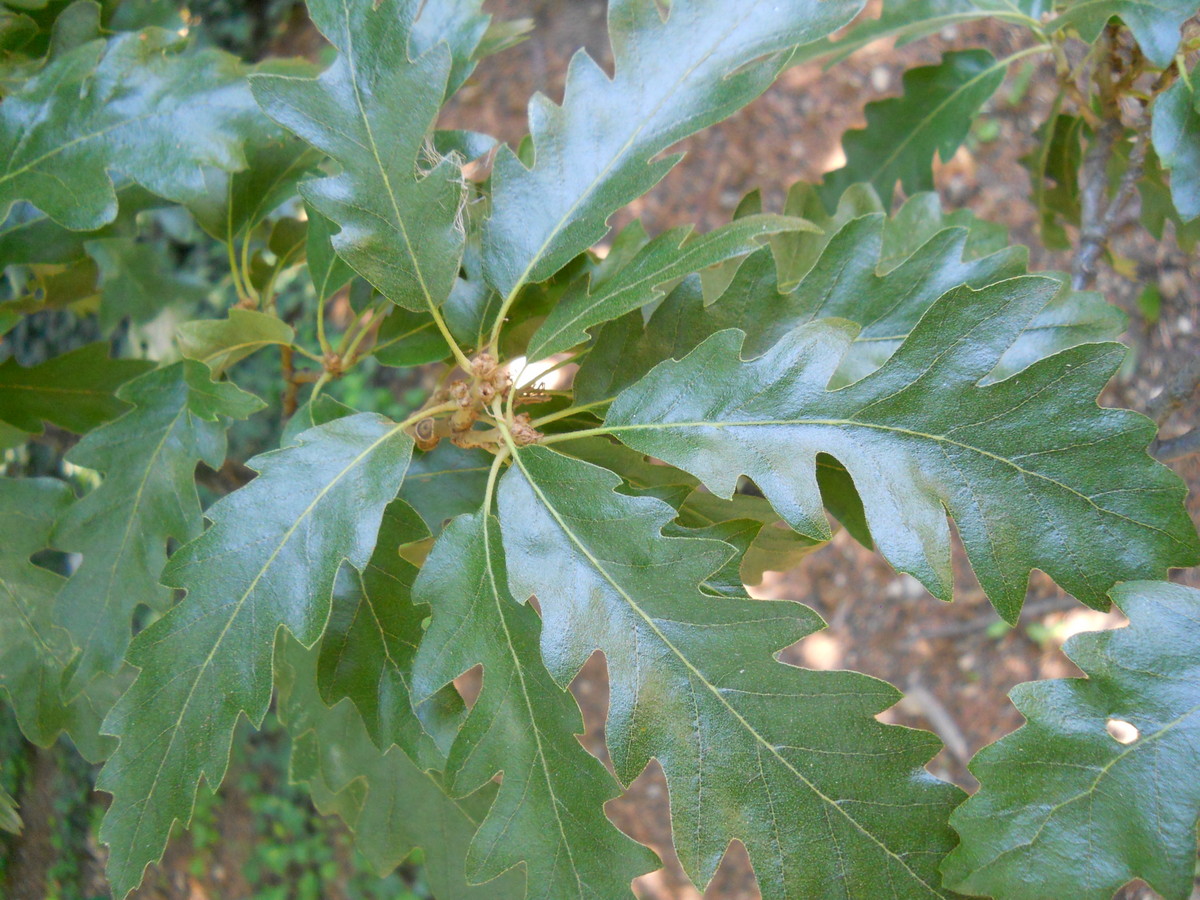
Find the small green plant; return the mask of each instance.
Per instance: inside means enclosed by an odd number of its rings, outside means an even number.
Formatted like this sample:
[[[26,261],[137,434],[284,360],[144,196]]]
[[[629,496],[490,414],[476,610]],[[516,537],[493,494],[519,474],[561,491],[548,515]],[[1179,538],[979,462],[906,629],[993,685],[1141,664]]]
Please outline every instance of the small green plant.
[[[858,0],[610,0],[611,77],[582,52],[572,62],[563,103],[532,99],[529,138],[513,149],[481,133],[438,129],[439,112],[483,58],[520,40],[527,22],[492,23],[477,0],[309,0],[309,15],[333,48],[327,69],[296,59],[246,64],[187,35],[188,20],[158,4],[4,3],[0,125],[0,254],[7,276],[0,333],[64,307],[94,321],[104,339],[35,364],[0,362],[0,429],[10,477],[0,479],[0,685],[26,738],[44,746],[68,734],[112,799],[100,830],[114,896],[125,897],[162,854],[174,824],[192,821],[199,786],[222,783],[239,720],[260,726],[272,705],[291,736],[290,772],[319,810],[342,817],[371,866],[384,875],[417,852],[436,898],[618,898],[659,860],[609,822],[603,807],[656,759],[669,783],[674,844],[687,875],[704,889],[733,839],[746,845],[764,898],[981,896],[1103,898],[1139,877],[1170,899],[1190,894],[1196,854],[1200,593],[1160,580],[1200,558],[1181,480],[1146,452],[1157,435],[1151,420],[1095,401],[1122,361],[1124,316],[1089,290],[1118,213],[1138,189],[1146,227],[1191,242],[1200,212],[1200,114],[1189,64],[1195,3],[888,0],[880,18],[854,23]],[[952,598],[950,519],[1000,619],[1016,624],[1034,568],[1094,609],[1117,603],[1132,622],[1124,631],[1075,637],[1066,647],[1088,678],[1024,685],[1013,698],[1029,723],[975,758],[982,789],[972,798],[924,770],[939,741],[876,719],[900,694],[865,675],[789,667],[775,655],[824,625],[802,604],[750,599],[743,585],[820,547],[840,527],[946,601]],[[841,56],[884,35],[914,40],[971,17],[996,17],[1025,27],[1028,44],[1003,61],[971,48],[905,73],[902,96],[867,106],[867,128],[845,135],[846,166],[815,185],[796,185],[780,215],[748,196],[731,222],[703,235],[685,227],[651,237],[636,222],[612,235],[607,221],[673,167],[672,144],[738,111],[798,60]],[[1078,243],[1073,273],[1029,274],[1025,251],[963,209],[945,213],[932,193],[932,158],[952,156],[1011,67],[1043,54],[1057,61],[1060,93],[1030,164],[1046,244]],[[608,659],[610,772],[578,743],[582,718],[567,685],[597,649]],[[280,831],[262,836],[267,868],[300,871],[287,896],[317,896],[328,852],[288,838],[304,822],[279,806]],[[226,437],[266,407],[268,396],[279,447],[240,464]],[[454,681],[479,666],[483,690],[468,709]],[[53,442],[67,453],[46,474],[30,461]],[[268,386],[252,360],[277,353],[281,376]],[[383,374],[422,367],[425,390]],[[0,792],[0,826],[16,827],[13,798]],[[1189,451],[1196,437],[1154,445],[1163,457]],[[207,234],[183,266],[187,230]],[[34,559],[53,548],[62,572]],[[986,118],[974,139],[996,139]]]

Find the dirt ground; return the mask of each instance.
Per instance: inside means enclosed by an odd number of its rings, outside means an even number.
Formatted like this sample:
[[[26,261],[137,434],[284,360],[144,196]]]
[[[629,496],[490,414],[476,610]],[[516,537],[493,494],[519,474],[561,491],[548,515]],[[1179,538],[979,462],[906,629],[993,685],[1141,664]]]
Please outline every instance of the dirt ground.
[[[784,652],[785,661],[816,668],[850,668],[879,677],[905,690],[906,699],[883,715],[888,721],[934,730],[947,745],[930,770],[969,789],[974,785],[964,763],[973,753],[1022,723],[1005,696],[1017,682],[1079,674],[1060,651],[1062,641],[1075,632],[1120,625],[1121,617],[1087,611],[1036,572],[1021,627],[996,630],[997,620],[959,552],[957,556],[957,600],[948,606],[934,599],[912,578],[897,575],[883,560],[842,534],[791,573],[770,573],[754,595],[802,601],[819,611],[830,627]],[[1000,57],[1022,46],[1023,35],[999,23],[966,25],[896,51],[886,42],[870,45],[828,73],[811,64],[789,70],[771,90],[732,120],[684,143],[687,157],[655,191],[618,216],[618,223],[639,216],[652,233],[693,221],[705,230],[726,221],[743,193],[760,187],[769,209],[779,209],[788,186],[796,180],[815,180],[841,163],[840,135],[863,124],[864,104],[899,92],[900,73],[915,65],[937,62],[944,49],[984,46]],[[533,16],[538,23],[532,40],[484,63],[444,116],[443,126],[485,130],[515,144],[526,132],[525,104],[536,89],[560,100],[569,55],[581,45],[609,65],[602,0],[493,0],[487,6],[500,17]],[[1015,241],[1032,246],[1033,269],[1069,269],[1069,256],[1038,249],[1028,176],[1017,160],[1035,146],[1035,133],[1053,99],[1053,68],[1037,70],[1028,89],[1013,103],[1006,85],[986,113],[999,127],[991,140],[974,140],[936,168],[938,190],[948,208],[966,207],[1011,229]],[[1187,258],[1170,239],[1159,244],[1136,227],[1120,230],[1119,251],[1137,262],[1140,276],[1157,280],[1162,296],[1162,318],[1148,325],[1135,310],[1142,283],[1101,271],[1100,289],[1131,313],[1132,365],[1104,402],[1142,409],[1176,370],[1200,348],[1200,260]],[[667,868],[640,879],[635,888],[645,900],[694,900],[701,896],[687,881],[671,852],[668,804],[662,774],[652,766],[609,811],[615,823],[662,854]],[[188,839],[173,842],[162,872],[138,897],[237,900],[255,896],[236,872],[246,836],[236,803],[220,817],[227,871],[198,879],[187,870]],[[602,728],[608,698],[602,657],[595,657],[574,686],[589,725],[584,744],[603,759]],[[758,896],[748,858],[736,844],[704,898],[711,900],[747,900]],[[1200,458],[1175,465],[1191,487],[1190,511],[1200,514]],[[1198,424],[1196,405],[1189,402],[1165,426],[1168,437]],[[1154,896],[1143,888],[1126,889],[1128,899]],[[1200,586],[1200,577],[1187,571],[1178,580]]]

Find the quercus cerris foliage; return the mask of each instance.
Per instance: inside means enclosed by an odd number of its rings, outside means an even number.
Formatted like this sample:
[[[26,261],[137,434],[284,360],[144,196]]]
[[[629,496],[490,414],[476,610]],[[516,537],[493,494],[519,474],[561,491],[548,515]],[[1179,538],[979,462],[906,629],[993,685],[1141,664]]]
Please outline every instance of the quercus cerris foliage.
[[[309,17],[330,45],[327,65],[271,61],[251,66],[171,30],[79,0],[58,13],[11,11],[0,71],[0,255],[10,275],[0,335],[47,309],[95,310],[104,336],[174,310],[173,341],[90,345],[35,362],[0,361],[0,442],[19,449],[47,429],[82,436],[65,461],[92,473],[76,494],[58,477],[0,479],[0,691],[28,740],[45,745],[64,733],[93,762],[112,801],[100,830],[114,895],[125,897],[163,853],[174,823],[189,823],[200,782],[221,783],[238,719],[260,726],[272,702],[292,739],[292,773],[321,811],[341,816],[382,875],[420,849],[435,897],[618,898],[661,860],[610,822],[605,808],[655,760],[668,781],[673,844],[687,877],[704,890],[733,840],[746,846],[763,897],[1105,897],[1137,877],[1170,899],[1190,892],[1200,800],[1195,790],[1199,592],[1160,580],[1200,559],[1182,481],[1148,454],[1154,423],[1096,400],[1123,360],[1121,313],[1059,273],[1034,273],[1003,231],[924,193],[1015,61],[1090,44],[1153,79],[1145,127],[1113,161],[1142,178],[1146,227],[1173,221],[1182,243],[1200,210],[1200,114],[1185,23],[1196,3],[1009,4],[887,0],[878,18],[855,23],[855,0],[609,0],[612,75],[581,50],[571,63],[562,102],[531,98],[528,141],[511,148],[482,133],[439,129],[439,113],[483,58],[519,42],[528,24],[491,20],[478,0],[309,0]],[[945,601],[952,600],[951,525],[997,613],[1015,623],[1035,568],[1095,609],[1116,602],[1132,622],[1123,632],[1076,637],[1066,648],[1086,677],[1024,686],[1013,697],[1028,724],[975,758],[981,790],[971,799],[926,771],[939,740],[877,720],[900,692],[857,672],[813,672],[780,662],[778,651],[824,627],[801,603],[751,599],[742,583],[795,564],[842,528]],[[884,35],[915,41],[954,21],[993,16],[1026,29],[1025,48],[1000,61],[983,49],[957,50],[904,76],[901,95],[867,107],[866,127],[845,136],[846,165],[814,186],[796,185],[778,215],[750,196],[731,222],[704,234],[682,227],[651,238],[638,223],[610,235],[609,219],[673,167],[672,145],[744,108],[798,60],[841,57]],[[1055,105],[1030,166],[1046,240],[1061,241],[1092,209],[1071,191],[1113,85],[1079,108],[1078,87]],[[339,389],[364,366],[435,366],[442,377],[410,413]],[[577,741],[584,724],[569,684],[596,650],[608,663],[607,768]],[[282,362],[273,445],[249,459],[232,459],[229,431],[267,404],[249,391],[272,353]],[[162,225],[183,210],[229,271],[212,285],[177,272]],[[581,364],[561,391],[521,381],[518,360]],[[0,790],[0,828],[20,829],[16,800]],[[455,680],[478,667],[483,688],[468,706]],[[57,573],[33,560],[49,548],[71,554]],[[1113,740],[1113,719],[1134,730],[1131,743]],[[197,493],[197,463],[218,474]]]

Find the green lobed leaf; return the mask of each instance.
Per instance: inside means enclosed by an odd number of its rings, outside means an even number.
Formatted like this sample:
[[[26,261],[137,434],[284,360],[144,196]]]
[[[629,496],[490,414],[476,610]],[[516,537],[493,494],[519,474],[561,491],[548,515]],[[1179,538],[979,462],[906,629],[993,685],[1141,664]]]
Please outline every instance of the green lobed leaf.
[[[109,358],[107,343],[94,343],[64,354],[32,367],[22,367],[12,358],[0,364],[0,420],[28,433],[41,433],[44,420],[69,431],[84,433],[123,413],[129,407],[115,396],[116,388],[153,367],[153,363],[140,360],[117,360]]]
[[[1067,0],[1057,0],[1055,7],[1062,12],[1045,26],[1049,32],[1070,28],[1076,29],[1085,42],[1094,43],[1111,18],[1119,17],[1132,31],[1144,55],[1157,67],[1166,68],[1175,56],[1180,43],[1182,24],[1198,12],[1197,0]]]
[[[936,192],[922,192],[909,197],[885,223],[881,256],[881,269],[890,271],[915,253],[934,236],[948,228],[961,228],[966,230],[966,239],[963,249],[963,259],[977,260],[1005,250],[1011,245],[1007,229],[1001,224],[976,217],[969,208],[959,208],[949,212],[943,210],[940,197]],[[882,209],[873,209],[866,212],[882,212]],[[830,229],[831,235],[839,229]]]
[[[299,182],[314,171],[321,160],[320,154],[260,114],[243,131],[245,166],[235,172],[213,167],[204,170],[205,191],[187,201],[187,208],[203,230],[217,240],[231,243],[244,237],[284,203],[294,197]],[[300,66],[291,61],[272,61],[270,67],[260,66],[257,71],[272,74],[301,76],[309,73],[310,65]]]
[[[318,663],[318,681],[325,704],[334,705],[345,696],[355,704],[373,741],[382,751],[397,743],[418,764],[441,770],[446,756],[436,741],[448,745],[462,718],[463,702],[453,689],[431,699],[414,712],[409,686],[413,658],[422,639],[428,608],[413,601],[412,588],[419,569],[400,555],[401,547],[427,539],[430,533],[414,510],[401,500],[393,501],[385,511],[375,550],[362,574],[344,570],[335,589],[332,612],[321,645]]]
[[[16,801],[0,786],[0,830],[16,835],[21,833],[23,826],[18,810]]]
[[[86,256],[86,244],[90,241],[131,235],[135,232],[137,215],[143,211],[164,205],[165,201],[133,182],[121,181],[115,187],[119,205],[118,215],[112,222],[97,230],[86,232],[73,231],[61,225],[32,205],[24,202],[14,204],[7,217],[0,226],[0,258],[8,264],[69,264]]]
[[[711,596],[699,586],[733,554],[731,546],[715,540],[665,537],[660,533],[675,512],[660,500],[616,494],[617,475],[542,447],[514,449],[515,463],[499,484],[500,517],[511,592],[520,599],[536,595],[543,611],[542,654],[554,679],[564,687],[596,648],[607,656],[611,693],[606,739],[618,777],[628,785],[653,757],[661,763],[670,793],[675,846],[685,871],[702,890],[708,884],[733,838],[746,844],[764,898],[940,896],[937,862],[954,843],[945,819],[961,794],[922,769],[939,744],[926,733],[881,724],[873,717],[899,699],[894,688],[856,673],[807,671],[776,662],[776,652],[821,627],[819,616],[800,604]]]
[[[884,212],[884,206],[875,190],[868,184],[851,185],[838,200],[836,208],[830,213],[822,199],[819,186],[797,181],[789,188],[784,210],[785,214],[801,217],[813,222],[821,229],[821,233],[801,232],[785,233],[772,239],[771,243],[778,271],[778,281],[782,290],[790,290],[805,276],[818,259],[832,237],[849,221],[864,215]],[[711,301],[715,292],[705,289],[705,300]]]
[[[528,168],[508,146],[500,148],[493,174],[493,211],[484,228],[484,265],[489,284],[509,296],[523,285],[545,280],[606,234],[608,216],[655,185],[680,157],[655,158],[672,144],[732,114],[763,92],[785,65],[788,49],[824,36],[849,21],[861,5],[855,0],[745,0],[733,8],[723,0],[674,0],[667,9],[652,0],[614,0],[609,5],[609,31],[616,71],[612,79],[582,50],[571,61],[562,107],[536,94],[529,109],[535,163]]]
[[[376,346],[372,352],[376,359],[384,365],[399,367],[412,367],[438,362],[450,356],[451,351],[447,342],[438,329],[434,320],[428,313],[417,313],[401,308],[390,309],[388,316],[378,330]]]
[[[476,511],[482,503],[493,456],[484,450],[460,448],[444,440],[433,450],[415,453],[399,496],[417,511],[433,535],[437,536],[451,519],[459,515]]]
[[[458,220],[462,192],[459,171],[452,159],[442,158],[427,172],[418,172],[418,163],[424,161],[425,143],[441,105],[452,62],[448,45],[439,42],[415,59],[408,54],[414,18],[421,4],[414,0],[310,0],[309,17],[340,53],[334,63],[317,79],[255,74],[251,79],[255,97],[270,117],[332,158],[342,168],[339,174],[302,184],[301,191],[307,202],[341,229],[332,238],[336,252],[394,303],[415,311],[441,306],[456,281],[464,240]]]
[[[210,367],[215,375],[220,375],[230,367],[266,346],[274,345],[289,346],[296,340],[293,328],[277,316],[255,310],[234,307],[229,310],[227,319],[189,321],[180,326],[177,333],[180,350],[183,356],[196,360]]]
[[[483,0],[443,0],[433,3],[423,3],[412,29],[410,51],[417,57],[441,42],[446,42],[452,57],[452,66],[444,94],[447,99],[456,92],[470,76],[481,58],[506,49],[521,41],[525,32],[532,28],[532,21],[527,19],[507,22],[493,22],[491,16],[482,12]]]
[[[606,401],[666,358],[681,358],[707,338],[723,328],[740,328],[748,333],[746,353],[759,356],[797,326],[824,317],[845,318],[863,326],[835,375],[838,386],[864,377],[887,361],[938,297],[956,286],[983,287],[1025,273],[1027,256],[1023,249],[1008,247],[990,253],[996,241],[980,239],[972,220],[945,220],[922,201],[923,210],[909,203],[887,221],[877,213],[831,223],[832,233],[806,268],[804,278],[785,293],[779,292],[778,260],[762,249],[748,258],[719,299],[707,304],[697,283],[686,281],[658,307],[646,325],[636,313],[605,327],[575,378],[576,398],[584,403]],[[1077,344],[1116,338],[1125,329],[1126,317],[1097,293],[1068,291],[1064,276],[1050,274],[1064,285],[1007,350],[988,379],[1001,379],[1054,352]],[[902,241],[896,234],[902,228],[913,237]],[[802,258],[789,252],[789,264]],[[918,244],[909,256],[903,255],[914,242]]]
[[[1200,216],[1200,95],[1196,94],[1190,81],[1181,79],[1156,99],[1153,106],[1151,136],[1156,151],[1163,168],[1171,172],[1171,195],[1180,217],[1185,223]],[[1192,71],[1191,79],[1200,78],[1200,65]]]
[[[333,250],[332,238],[336,228],[331,221],[310,206],[306,206],[308,225],[306,236],[306,260],[310,277],[317,295],[318,301],[326,300],[343,287],[352,279],[355,273]]]
[[[73,499],[69,487],[63,482],[47,478],[27,479],[0,479],[0,688],[12,706],[22,733],[33,743],[49,747],[61,732],[69,728],[75,715],[62,694],[60,683],[75,651],[69,634],[53,623],[54,598],[65,579],[56,573],[32,563],[30,556],[47,548],[54,521]]]
[[[262,402],[229,383],[214,383],[207,368],[189,359],[148,373],[121,387],[116,396],[133,407],[122,417],[90,433],[68,453],[67,461],[98,471],[105,476],[99,486],[66,509],[55,526],[53,542],[58,549],[84,555],[81,563],[57,596],[54,618],[81,648],[65,688],[78,691],[96,677],[117,671],[130,641],[133,613],[140,604],[161,613],[169,606],[171,592],[159,584],[169,540],[189,541],[202,531],[201,510],[194,483],[195,466],[202,461],[215,470],[225,461],[228,418],[244,418],[263,407]]]
[[[939,32],[945,28],[980,19],[994,19],[1036,27],[1042,14],[1049,7],[1047,0],[937,0],[887,0],[877,18],[863,20],[850,28],[837,40],[819,41],[801,48],[794,59],[795,63],[830,56],[832,62],[839,61],[876,40],[892,36],[897,38],[895,46],[899,47]]]
[[[580,712],[571,694],[552,680],[537,650],[542,623],[531,607],[519,605],[509,594],[498,521],[486,510],[457,518],[445,529],[424,565],[416,587],[416,599],[433,607],[432,622],[414,662],[414,687],[417,700],[431,694],[476,665],[483,665],[483,688],[451,750],[446,769],[447,786],[454,795],[470,794],[502,771],[502,786],[467,855],[467,872],[471,881],[485,881],[522,862],[527,871],[527,897],[557,900],[629,896],[631,879],[658,867],[657,857],[619,832],[604,816],[604,804],[620,793],[601,763],[583,748],[574,735],[584,730]]]
[[[465,873],[465,854],[482,816],[478,808],[486,804],[490,791],[481,791],[479,796],[454,801],[447,795],[436,773],[424,771],[412,762],[398,746],[381,753],[373,743],[352,703],[343,700],[330,710],[321,702],[316,679],[316,650],[305,651],[294,640],[281,641],[277,654],[280,714],[293,738],[291,773],[294,781],[306,783],[320,812],[339,815],[354,832],[356,845],[381,877],[390,873],[419,847],[423,849],[424,873],[437,900],[522,900],[524,893],[520,877],[514,873],[478,887],[468,884]]]
[[[898,569],[920,579],[934,595],[949,601],[952,590],[948,514],[953,518],[977,578],[999,612],[1012,623],[1020,613],[1030,569],[1039,568],[1084,602],[1106,608],[1106,592],[1119,580],[1162,576],[1170,567],[1193,565],[1200,557],[1200,542],[1183,506],[1184,485],[1144,451],[1156,432],[1152,422],[1130,411],[1099,408],[1094,402],[1126,352],[1119,344],[1085,344],[1059,353],[997,383],[979,384],[1059,286],[1049,279],[1022,276],[975,291],[967,287],[951,290],[934,303],[894,355],[876,372],[840,390],[827,389],[858,331],[853,324],[831,319],[796,329],[759,358],[745,362],[740,355],[746,335],[736,329],[717,333],[680,362],[665,362],[618,397],[609,410],[605,428],[627,444],[696,475],[718,496],[731,496],[739,473],[750,476],[792,528],[817,538],[830,535],[815,475],[816,455],[827,452],[847,469],[861,497],[871,533],[884,556]]]
[[[319,638],[328,617],[335,577],[344,560],[361,570],[369,560],[385,505],[398,491],[413,445],[401,427],[377,415],[364,413],[332,421],[301,434],[297,444],[255,458],[249,464],[261,474],[205,511],[212,527],[173,555],[161,579],[169,587],[186,589],[187,597],[134,639],[127,658],[141,673],[106,719],[105,730],[121,739],[96,784],[114,796],[101,828],[101,839],[111,848],[107,871],[115,896],[123,897],[140,883],[145,865],[159,859],[174,821],[188,822],[200,777],[215,787],[223,779],[235,723],[242,712],[256,725],[265,715],[271,695],[273,643],[281,627],[309,647]]]
[[[99,267],[101,299],[99,316],[101,327],[107,331],[127,318],[134,323],[144,323],[153,319],[167,307],[182,306],[190,312],[206,297],[209,287],[195,274],[181,271],[169,255],[169,247],[164,243],[137,242],[131,238],[118,237],[89,241],[85,244],[88,253]]]
[[[27,200],[66,228],[93,231],[114,220],[118,208],[112,173],[132,178],[155,194],[180,203],[205,191],[202,168],[213,166],[234,171],[246,164],[240,146],[242,133],[259,114],[250,96],[239,61],[214,49],[190,51],[176,33],[156,28],[88,42],[61,54],[7,98],[0,109],[0,212],[5,218],[15,201]]]
[[[1200,591],[1169,583],[1135,582],[1116,587],[1111,597],[1130,619],[1129,627],[1071,637],[1063,649],[1088,677],[1024,683],[1010,695],[1027,722],[1019,730],[978,752],[970,766],[983,785],[951,818],[963,841],[943,865],[947,881],[958,890],[1019,900],[1048,897],[1109,900],[1121,886],[1140,877],[1166,900],[1184,900],[1192,895],[1200,798],[1195,778],[1200,737]],[[1127,733],[1109,730],[1111,722],[1124,724]]]
[[[1002,84],[1009,61],[998,61],[985,49],[946,52],[939,64],[909,69],[903,76],[903,95],[866,105],[867,127],[845,133],[842,143],[848,164],[826,176],[820,191],[830,209],[848,186],[860,182],[871,183],[889,206],[897,180],[908,194],[933,189],[932,164],[935,154],[948,162],[966,137],[978,111]]]
[[[787,231],[816,231],[817,227],[803,220],[771,215],[755,215],[738,219],[707,234],[693,236],[692,227],[686,226],[668,231],[647,244],[625,265],[594,288],[586,280],[577,283],[550,312],[546,320],[530,340],[526,356],[532,359],[542,359],[586,341],[588,329],[647,305],[662,296],[664,286],[687,275],[753,252],[768,236]]]

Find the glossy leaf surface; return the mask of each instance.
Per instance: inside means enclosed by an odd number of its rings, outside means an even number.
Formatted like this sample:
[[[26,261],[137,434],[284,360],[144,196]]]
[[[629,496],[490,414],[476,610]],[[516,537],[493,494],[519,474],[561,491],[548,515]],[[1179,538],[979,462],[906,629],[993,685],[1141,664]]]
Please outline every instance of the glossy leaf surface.
[[[300,436],[298,444],[251,460],[261,473],[251,484],[225,497],[206,512],[213,526],[173,555],[162,577],[164,585],[187,590],[186,598],[134,639],[127,659],[142,671],[106,721],[106,728],[120,739],[119,746],[99,776],[98,786],[114,795],[100,834],[110,848],[109,879],[117,896],[123,896],[140,882],[144,866],[161,856],[172,822],[189,820],[199,778],[218,785],[224,775],[234,723],[243,711],[254,724],[260,722],[271,698],[273,641],[281,626],[309,646],[318,639],[327,619],[335,576],[344,560],[361,570],[370,558],[383,509],[399,488],[413,444],[395,424],[366,412],[314,428]]]
[[[332,237],[336,252],[392,301],[414,311],[442,305],[453,286],[462,253],[463,235],[457,221],[461,195],[458,171],[452,160],[442,159],[426,173],[417,172],[425,141],[442,102],[452,60],[446,43],[435,44],[420,56],[410,59],[411,25],[420,5],[414,0],[313,0],[308,7],[314,23],[340,52],[332,66],[316,79],[258,75],[252,79],[255,96],[269,116],[332,158],[341,168],[341,173],[302,185],[304,199],[341,229]]]
[[[1107,592],[1116,581],[1163,575],[1171,566],[1194,565],[1200,558],[1200,542],[1182,504],[1184,487],[1172,472],[1145,454],[1155,430],[1151,422],[1129,411],[1100,409],[1094,401],[1125,354],[1120,344],[1085,344],[1044,359],[1002,382],[979,384],[1058,287],[1052,280],[1024,276],[977,291],[955,288],[937,301],[884,367],[846,388],[827,389],[858,329],[833,319],[796,329],[757,360],[742,360],[743,333],[733,330],[717,333],[680,362],[665,362],[615,400],[605,425],[628,445],[694,473],[717,495],[730,496],[740,473],[751,477],[780,514],[798,531],[819,538],[829,534],[815,475],[816,455],[827,452],[846,467],[862,499],[868,524],[880,550],[896,568],[921,580],[936,597],[951,599],[949,514],[954,519],[975,573],[998,611],[1011,622],[1020,613],[1030,569],[1039,568],[1084,602],[1105,608]]]
[[[542,622],[531,607],[519,605],[509,593],[498,520],[485,512],[457,518],[446,528],[426,563],[416,589],[416,599],[432,607],[432,622],[415,661],[414,680],[418,698],[431,693],[478,664],[483,666],[483,688],[448,757],[447,786],[457,795],[474,792],[498,772],[504,772],[501,788],[468,853],[468,873],[473,881],[485,881],[522,862],[527,872],[528,897],[555,900],[629,896],[631,879],[658,867],[655,856],[621,834],[604,816],[604,803],[618,795],[618,785],[574,737],[583,731],[582,718],[571,694],[552,680],[537,651]]]
[[[126,415],[88,434],[68,455],[69,461],[104,474],[102,484],[68,508],[55,527],[54,545],[61,550],[83,554],[83,561],[57,596],[55,619],[71,634],[80,649],[70,680],[73,685],[84,686],[94,677],[116,671],[130,640],[133,612],[140,604],[160,612],[168,607],[171,593],[158,582],[166,561],[168,540],[188,541],[200,534],[202,523],[193,477],[198,460],[217,470],[227,455],[225,433],[229,418],[245,418],[264,404],[229,383],[213,383],[207,369],[194,361],[185,361],[148,373],[122,387],[116,396],[133,407]]]
[[[710,881],[731,839],[746,843],[764,898],[940,896],[937,861],[954,844],[945,820],[960,794],[922,769],[938,745],[932,735],[880,724],[873,716],[899,699],[891,687],[855,673],[807,671],[781,664],[773,657],[781,648],[822,627],[816,613],[796,603],[712,597],[699,586],[733,554],[730,546],[717,540],[663,537],[661,531],[675,512],[659,500],[613,493],[620,479],[604,469],[536,447],[516,451],[516,463],[500,482],[499,503],[509,580],[514,597],[537,596],[543,612],[542,654],[554,679],[565,686],[596,648],[607,656],[611,694],[606,739],[619,778],[628,784],[653,757],[661,763],[670,789],[675,846],[687,874],[702,888]]]
[[[849,20],[859,8],[854,0],[745,0],[733,8],[721,0],[675,0],[667,9],[652,0],[614,0],[609,5],[609,35],[615,59],[615,75],[612,79],[582,50],[572,60],[562,107],[537,94],[529,106],[535,162],[528,168],[509,147],[501,147],[495,166],[492,213],[484,229],[484,264],[489,283],[505,296],[524,284],[543,281],[606,235],[608,216],[655,185],[679,158],[654,159],[675,142],[732,114],[766,89],[786,61],[780,54],[797,45],[823,37]]]
[[[592,290],[586,281],[569,291],[551,310],[546,320],[530,340],[526,355],[533,359],[541,359],[586,341],[588,329],[645,306],[662,295],[662,286],[687,275],[750,253],[768,236],[784,231],[816,229],[810,223],[781,216],[762,215],[741,218],[708,234],[692,237],[690,228],[674,229],[651,241],[626,264]]]
[[[889,220],[876,213],[830,222],[830,236],[804,266],[807,274],[788,291],[779,290],[780,250],[759,251],[747,259],[720,297],[707,304],[698,284],[685,282],[658,307],[644,326],[640,316],[629,316],[605,327],[575,380],[578,399],[588,403],[610,398],[665,359],[683,357],[706,338],[726,327],[747,331],[746,355],[758,356],[798,326],[825,317],[846,319],[862,326],[835,375],[835,387],[859,380],[887,361],[940,295],[963,284],[978,289],[1026,273],[1025,252],[1006,245],[995,251],[973,234],[979,220],[947,220],[936,206],[910,203]],[[988,378],[999,380],[1050,354],[1078,344],[1116,338],[1125,329],[1126,317],[1096,293],[1074,292],[1062,287],[1007,349]],[[801,260],[800,247],[785,247],[789,266]]]
[[[1088,677],[1021,684],[1010,695],[1028,724],[978,753],[970,766],[983,785],[951,819],[963,841],[944,865],[948,882],[961,891],[1020,900],[1056,896],[1093,900],[1108,900],[1126,883],[1140,877],[1167,900],[1184,900],[1192,894],[1200,797],[1194,777],[1200,758],[1200,591],[1169,583],[1135,582],[1119,586],[1111,596],[1131,622],[1126,628],[1073,636],[1063,649]]]
[[[76,230],[95,230],[115,219],[118,208],[112,173],[119,172],[161,196],[181,202],[205,192],[202,168],[212,166],[234,171],[246,163],[240,147],[242,130],[259,115],[247,88],[241,64],[232,56],[213,50],[185,51],[178,34],[154,28],[89,42],[59,56],[4,101],[0,116],[0,210],[6,216],[14,201],[27,200],[61,224]]]

